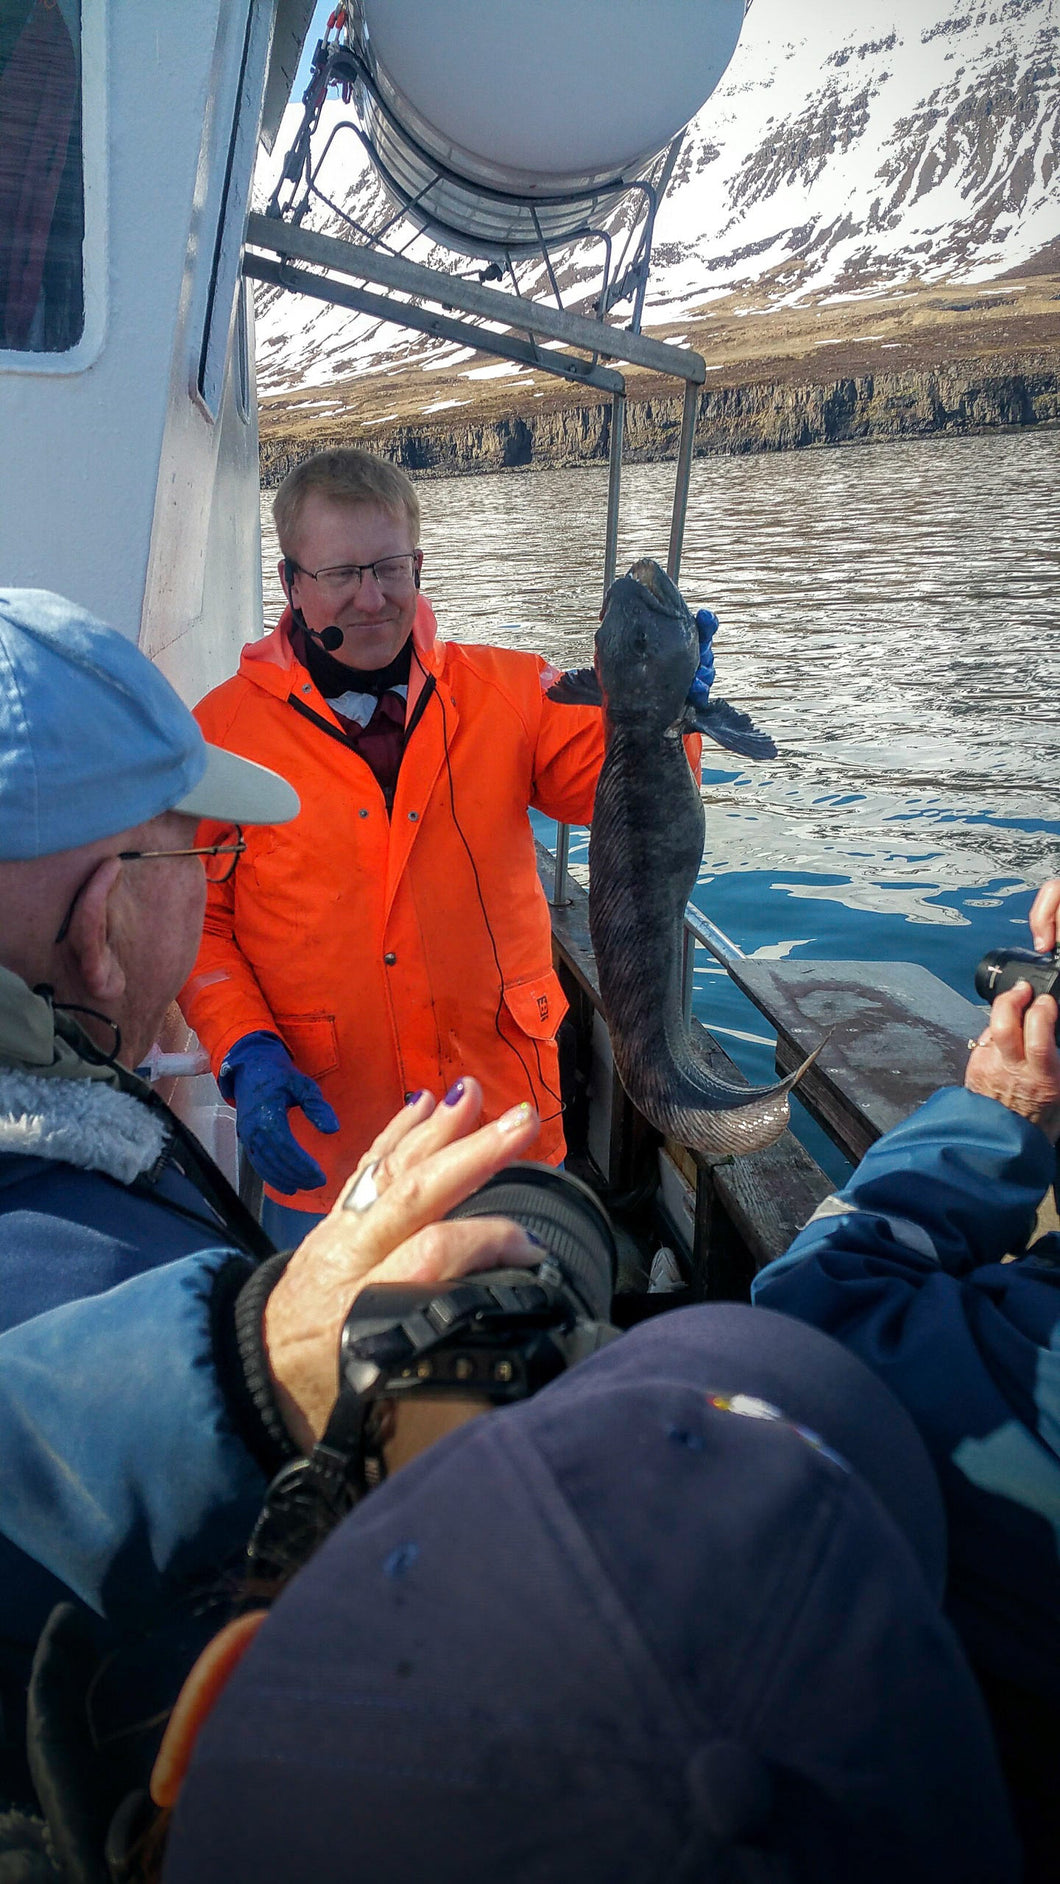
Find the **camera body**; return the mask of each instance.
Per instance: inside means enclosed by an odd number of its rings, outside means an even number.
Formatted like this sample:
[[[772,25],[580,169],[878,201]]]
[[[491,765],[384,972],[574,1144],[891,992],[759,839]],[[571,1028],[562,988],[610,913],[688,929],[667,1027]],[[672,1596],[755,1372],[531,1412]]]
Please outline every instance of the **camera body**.
[[[542,1246],[538,1267],[481,1271],[445,1284],[378,1284],[363,1289],[352,1304],[339,1344],[339,1392],[326,1430],[310,1458],[294,1460],[275,1477],[248,1548],[248,1571],[253,1579],[282,1580],[308,1558],[344,1514],[387,1475],[386,1452],[403,1404],[418,1402],[429,1416],[419,1421],[418,1450],[451,1427],[454,1404],[465,1403],[467,1415],[525,1398],[618,1336],[608,1318],[617,1268],[615,1236],[603,1207],[587,1185],[552,1166],[523,1162],[504,1169],[449,1213],[449,1217],[500,1216],[515,1220]],[[435,1430],[429,1418],[431,1406],[439,1410]]]
[[[402,1285],[380,1285],[364,1289],[352,1308],[342,1333],[339,1376],[345,1388],[373,1399],[477,1397],[499,1406],[528,1396],[613,1336],[609,1324],[588,1320],[556,1264],[548,1258],[535,1270],[516,1269],[485,1272],[439,1289]]]
[[[981,997],[991,1003],[1001,994],[1011,989],[1021,980],[1029,982],[1036,996],[1049,993],[1060,1002],[1060,952],[1042,953],[1020,948],[999,948],[984,954],[975,971],[975,988]],[[1060,1044],[1060,1020],[1057,1021],[1057,1039]]]

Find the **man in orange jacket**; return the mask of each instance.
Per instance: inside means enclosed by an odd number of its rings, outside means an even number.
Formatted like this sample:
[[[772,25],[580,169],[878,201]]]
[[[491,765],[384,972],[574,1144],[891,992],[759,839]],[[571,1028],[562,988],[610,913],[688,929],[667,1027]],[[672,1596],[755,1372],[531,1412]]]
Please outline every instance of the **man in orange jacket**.
[[[303,809],[290,824],[248,833],[246,854],[232,880],[211,889],[202,948],[180,1001],[236,1111],[238,1133],[266,1184],[265,1226],[287,1247],[327,1210],[363,1150],[407,1095],[450,1088],[466,1067],[483,1083],[486,1120],[526,1100],[543,1118],[535,1155],[556,1163],[564,1157],[556,1032],[566,1006],[552,963],[549,912],[538,879],[528,805],[564,822],[588,822],[604,745],[600,710],[555,704],[545,696],[557,673],[535,654],[440,641],[432,609],[420,593],[419,505],[413,486],[399,468],[363,452],[338,449],[298,465],[280,487],[274,506],[288,607],[275,631],[244,649],[238,673],[203,699],[196,715],[209,741],[273,767],[297,788]]]

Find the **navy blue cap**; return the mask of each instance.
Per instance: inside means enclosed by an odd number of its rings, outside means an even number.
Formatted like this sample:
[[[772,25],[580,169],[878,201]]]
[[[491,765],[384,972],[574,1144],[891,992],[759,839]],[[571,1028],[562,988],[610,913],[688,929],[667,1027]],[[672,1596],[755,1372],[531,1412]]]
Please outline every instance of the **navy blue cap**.
[[[32,860],[79,847],[133,828],[168,810],[230,824],[282,823],[298,815],[299,798],[289,783],[265,768],[207,743],[192,715],[163,675],[133,642],[61,596],[42,590],[0,589],[0,861]]]
[[[665,1314],[585,1362],[532,1400],[481,1418],[432,1448],[364,1501],[281,1596],[203,1728],[171,1827],[166,1884],[320,1884],[378,1876],[400,1884],[679,1884],[796,1879],[819,1884],[999,1884],[1020,1874],[1004,1794],[981,1698],[936,1599],[941,1514],[931,1470],[906,1415],[862,1364],[816,1330],[761,1309],[730,1305]]]

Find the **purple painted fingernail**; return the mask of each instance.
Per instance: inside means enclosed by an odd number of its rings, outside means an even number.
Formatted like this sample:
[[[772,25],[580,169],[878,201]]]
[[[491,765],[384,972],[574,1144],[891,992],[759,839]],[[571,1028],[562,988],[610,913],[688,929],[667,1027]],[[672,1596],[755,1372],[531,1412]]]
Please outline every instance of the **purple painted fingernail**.
[[[464,1095],[465,1085],[464,1080],[458,1080],[449,1090],[446,1094],[443,1103],[449,1106],[456,1105]]]
[[[528,1242],[538,1248],[545,1249],[548,1247],[544,1241],[532,1231],[524,1229],[524,1233]]]
[[[405,1105],[409,1107],[413,1106],[424,1096],[425,1088],[414,1092],[410,1092],[405,1095]]]

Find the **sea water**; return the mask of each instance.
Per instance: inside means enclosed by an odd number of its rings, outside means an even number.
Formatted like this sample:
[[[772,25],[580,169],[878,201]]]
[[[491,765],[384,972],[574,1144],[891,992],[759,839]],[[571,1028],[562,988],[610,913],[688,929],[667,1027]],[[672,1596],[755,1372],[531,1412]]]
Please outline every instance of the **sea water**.
[[[1035,888],[1060,868],[1060,430],[1030,430],[963,439],[871,444],[777,455],[698,459],[693,468],[680,581],[688,601],[718,613],[715,688],[775,736],[780,757],[755,766],[704,745],[705,854],[693,900],[745,953],[768,959],[917,961],[971,1000],[973,967],[987,947],[1029,943],[1025,922]],[[424,585],[445,636],[535,649],[562,667],[588,665],[600,605],[607,471],[592,467],[423,482]],[[702,948],[696,952],[694,1007],[752,1080],[771,1079],[773,1040],[764,1021]],[[618,568],[649,554],[665,564],[675,469],[665,464],[625,469]],[[267,620],[281,605],[267,493],[263,499]],[[571,833],[574,872],[584,871],[587,833]],[[816,1132],[806,1134],[816,1154],[836,1169]]]

